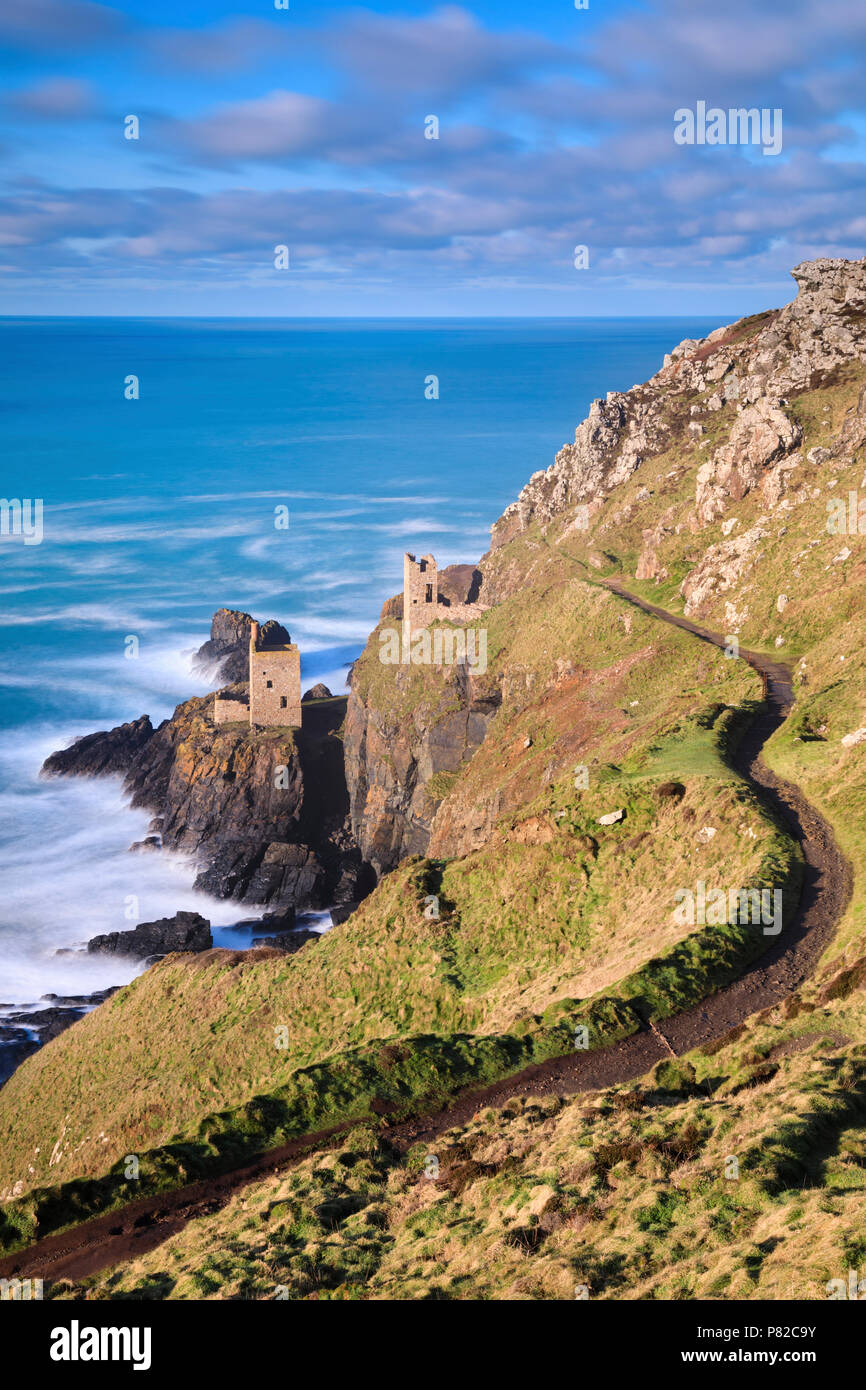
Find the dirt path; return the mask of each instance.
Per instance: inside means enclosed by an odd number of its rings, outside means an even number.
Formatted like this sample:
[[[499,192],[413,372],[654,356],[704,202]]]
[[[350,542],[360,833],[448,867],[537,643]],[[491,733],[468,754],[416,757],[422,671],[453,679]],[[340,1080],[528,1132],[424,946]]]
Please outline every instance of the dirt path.
[[[571,1095],[637,1079],[660,1060],[718,1039],[751,1016],[791,994],[811,971],[829,942],[851,894],[851,870],[836,844],[830,826],[795,786],[771,773],[759,756],[766,741],[785,719],[794,703],[790,670],[761,654],[741,650],[741,654],[763,677],[768,708],[750,726],[731,761],[737,772],[759,787],[763,799],[787,825],[803,849],[807,867],[797,916],[759,959],[732,983],[692,1008],[609,1048],[549,1060],[487,1087],[465,1092],[441,1111],[384,1128],[383,1137],[398,1153],[469,1121],[481,1107],[502,1105],[514,1095]],[[78,1279],[132,1259],[162,1243],[192,1219],[220,1209],[235,1191],[268,1172],[277,1173],[297,1163],[303,1154],[324,1145],[353,1126],[349,1124],[302,1137],[231,1172],[158,1197],[144,1199],[58,1235],[49,1236],[24,1251],[0,1260],[0,1277],[41,1277],[48,1280]],[[628,593],[619,581],[609,580],[606,587],[648,613],[723,648],[725,639]]]

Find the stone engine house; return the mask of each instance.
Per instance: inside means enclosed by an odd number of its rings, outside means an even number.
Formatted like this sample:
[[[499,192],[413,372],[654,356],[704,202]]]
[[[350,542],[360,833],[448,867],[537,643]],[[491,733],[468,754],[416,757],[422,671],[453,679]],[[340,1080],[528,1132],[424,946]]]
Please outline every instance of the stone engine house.
[[[276,725],[301,726],[301,696],[300,655],[298,645],[290,643],[261,647],[259,640],[259,624],[253,621],[250,638],[250,725]]]
[[[487,605],[467,602],[460,602],[440,591],[440,578],[436,560],[430,553],[419,560],[407,551],[404,555],[404,583],[402,603],[402,617],[409,630],[423,628],[437,620],[450,623],[463,623],[475,621],[486,609]],[[447,569],[442,572],[448,589],[447,578],[449,573]]]
[[[217,695],[214,704],[214,719],[217,724],[246,721],[253,727],[281,726],[300,727],[302,722],[301,703],[300,651],[295,643],[264,644],[260,641],[259,624],[255,621],[251,625],[249,651],[249,701],[236,697]]]
[[[426,609],[430,616],[434,615],[439,601],[438,582],[438,570],[435,558],[429,554],[416,561],[415,556],[407,552],[404,556],[404,609],[403,616],[405,620],[419,620],[423,623]]]

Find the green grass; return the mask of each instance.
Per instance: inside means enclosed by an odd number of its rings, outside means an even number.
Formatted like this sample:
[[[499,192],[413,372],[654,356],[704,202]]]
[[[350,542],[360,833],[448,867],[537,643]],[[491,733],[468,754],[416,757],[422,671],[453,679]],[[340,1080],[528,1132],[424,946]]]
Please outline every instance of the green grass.
[[[673,1089],[663,1065],[656,1080],[571,1099],[516,1097],[501,1110],[482,1110],[470,1122],[399,1158],[370,1125],[357,1128],[284,1173],[253,1182],[222,1211],[193,1221],[156,1251],[76,1285],[47,1285],[48,1298],[272,1298],[573,1300],[581,1283],[593,1299],[827,1299],[827,1282],[863,1266],[866,1175],[861,1139],[866,1118],[866,1057],[863,1046],[821,1038],[822,1021],[834,1031],[863,1029],[863,1001],[834,1003],[830,1020],[810,1008],[796,1020],[807,1046],[781,1059],[771,1079],[744,1087],[754,1058],[800,1036],[781,1009],[749,1025],[735,1041],[692,1054],[694,1080]]]
[[[170,1142],[139,1153],[139,1177],[132,1183],[127,1177],[127,1155],[100,1177],[76,1179],[33,1189],[25,1196],[6,1202],[0,1210],[0,1247],[8,1250],[134,1200],[234,1168],[251,1157],[306,1134],[387,1113],[392,1119],[439,1108],[460,1090],[497,1080],[544,1060],[573,1052],[576,1028],[586,1027],[590,1049],[606,1046],[638,1030],[649,1017],[661,1020],[736,978],[746,964],[766,948],[768,941],[750,925],[735,923],[704,928],[682,940],[672,952],[652,959],[610,991],[602,991],[585,1001],[561,999],[542,1016],[529,1019],[519,1034],[404,1037],[341,1053],[321,1064],[297,1069],[287,1083],[236,1107],[208,1115],[195,1129],[182,1131]],[[771,884],[796,882],[800,865],[791,849],[786,859],[780,847],[777,860],[766,860],[764,878]],[[409,887],[422,900],[438,867],[422,862],[412,868]]]

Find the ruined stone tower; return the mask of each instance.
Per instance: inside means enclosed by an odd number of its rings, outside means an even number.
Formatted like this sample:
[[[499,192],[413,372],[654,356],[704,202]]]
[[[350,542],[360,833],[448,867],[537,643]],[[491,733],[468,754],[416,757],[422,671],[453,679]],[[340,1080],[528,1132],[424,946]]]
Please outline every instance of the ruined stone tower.
[[[429,554],[416,561],[415,556],[407,552],[404,557],[403,621],[418,619],[425,623],[435,614],[439,599],[438,588],[438,571],[435,558]]]
[[[259,625],[255,620],[251,626],[249,668],[249,721],[251,726],[301,726],[300,650],[294,642],[266,645],[260,644]]]

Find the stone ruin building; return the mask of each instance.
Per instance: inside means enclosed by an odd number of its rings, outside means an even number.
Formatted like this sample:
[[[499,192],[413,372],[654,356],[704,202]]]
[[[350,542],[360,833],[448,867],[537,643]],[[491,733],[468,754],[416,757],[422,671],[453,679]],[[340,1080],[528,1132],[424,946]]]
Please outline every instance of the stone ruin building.
[[[429,610],[428,622],[434,614],[439,601],[438,570],[435,558],[429,554],[416,561],[415,556],[407,552],[404,556],[404,597],[403,618],[410,620],[420,619],[423,623],[425,612]]]
[[[457,602],[440,591],[440,578],[436,560],[430,553],[418,559],[407,551],[404,555],[404,580],[402,606],[402,619],[412,629],[424,628],[436,619],[451,623],[471,622],[486,610],[487,606],[479,603]],[[461,567],[456,567],[443,571],[443,580],[447,581],[450,574]]]
[[[219,725],[234,722],[247,722],[253,727],[283,726],[301,727],[301,703],[300,654],[297,644],[264,642],[260,640],[259,623],[252,621],[249,648],[249,697],[217,694],[214,704],[214,722]]]

